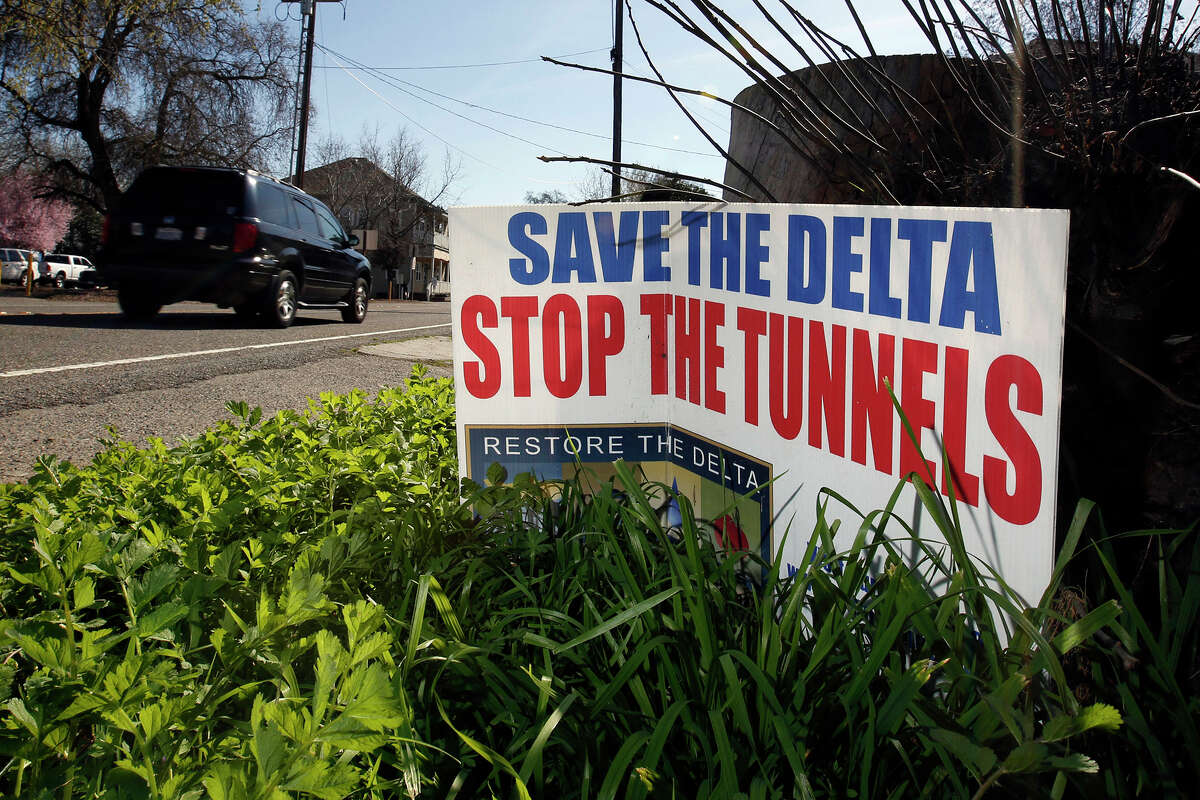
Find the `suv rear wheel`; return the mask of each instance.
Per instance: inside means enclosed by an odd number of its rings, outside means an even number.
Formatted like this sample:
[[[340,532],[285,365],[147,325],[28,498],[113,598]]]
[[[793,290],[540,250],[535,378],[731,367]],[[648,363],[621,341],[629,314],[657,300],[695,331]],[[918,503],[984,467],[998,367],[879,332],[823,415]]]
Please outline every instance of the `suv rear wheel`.
[[[66,283],[66,276],[65,272],[60,271],[56,275],[54,279],[54,284],[55,288],[64,288]]]
[[[118,304],[128,320],[143,321],[151,319],[158,313],[163,304],[140,290],[122,286],[118,291]]]
[[[279,273],[266,297],[267,302],[263,310],[264,317],[270,327],[285,328],[291,325],[295,318],[297,298],[297,286],[295,276],[290,272],[285,270]]]
[[[368,304],[368,293],[366,281],[362,278],[357,278],[348,299],[348,305],[341,309],[341,315],[343,320],[348,323],[362,323],[366,316]]]

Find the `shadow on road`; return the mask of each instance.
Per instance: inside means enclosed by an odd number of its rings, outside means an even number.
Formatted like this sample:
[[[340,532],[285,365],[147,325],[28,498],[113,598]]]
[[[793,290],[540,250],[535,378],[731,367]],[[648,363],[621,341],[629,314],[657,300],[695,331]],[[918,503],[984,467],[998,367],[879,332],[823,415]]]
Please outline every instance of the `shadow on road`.
[[[108,312],[72,312],[68,313],[52,313],[12,314],[0,316],[0,325],[16,327],[39,327],[76,329],[121,330],[137,329],[154,330],[263,330],[267,327],[259,322],[242,320],[232,313],[209,313],[171,312],[162,314],[149,322],[131,322],[118,313]],[[298,316],[293,323],[292,328],[346,324],[338,320],[323,319]]]

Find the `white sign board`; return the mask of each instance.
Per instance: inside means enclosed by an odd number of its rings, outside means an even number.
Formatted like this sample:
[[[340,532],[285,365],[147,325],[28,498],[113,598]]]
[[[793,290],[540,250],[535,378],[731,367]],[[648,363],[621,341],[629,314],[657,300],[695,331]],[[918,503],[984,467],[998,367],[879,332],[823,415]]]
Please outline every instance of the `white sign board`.
[[[959,208],[734,204],[716,202],[455,208],[449,214],[456,278],[453,307],[459,454],[462,472],[482,483],[490,463],[549,479],[568,477],[581,468],[601,477],[621,458],[690,497],[701,516],[714,521],[717,536],[774,558],[783,530],[793,528],[782,556],[790,570],[799,568],[822,488],[832,488],[864,512],[884,507],[902,477],[916,471],[941,492],[958,498],[968,549],[994,566],[1027,601],[1036,602],[1049,577],[1053,553],[1068,216],[1066,211]],[[852,532],[861,520],[835,502],[826,514]],[[920,441],[914,447],[891,403],[890,385]],[[896,510],[916,522],[916,493],[909,486]]]
[[[353,229],[352,234],[358,237],[359,243],[356,249],[362,252],[373,252],[378,250],[378,229]]]

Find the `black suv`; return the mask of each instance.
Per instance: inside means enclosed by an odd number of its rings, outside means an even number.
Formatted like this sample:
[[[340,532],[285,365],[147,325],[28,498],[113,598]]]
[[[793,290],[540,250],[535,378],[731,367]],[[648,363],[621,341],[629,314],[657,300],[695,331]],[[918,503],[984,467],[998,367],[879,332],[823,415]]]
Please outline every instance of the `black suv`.
[[[293,322],[297,308],[340,308],[344,321],[358,323],[364,320],[371,291],[371,269],[367,258],[353,249],[357,237],[347,236],[326,205],[295,187],[253,171],[210,167],[153,167],[140,174],[105,221],[103,243],[98,259],[102,280],[117,287],[120,307],[129,319],[151,319],[164,304],[185,300],[210,302],[233,309],[244,319],[260,315],[270,326],[285,327]]]

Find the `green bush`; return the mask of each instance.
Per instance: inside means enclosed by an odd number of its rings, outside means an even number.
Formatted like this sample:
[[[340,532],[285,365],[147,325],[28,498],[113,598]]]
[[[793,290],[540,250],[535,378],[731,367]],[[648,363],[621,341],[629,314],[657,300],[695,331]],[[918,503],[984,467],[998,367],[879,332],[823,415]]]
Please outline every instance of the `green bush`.
[[[361,394],[322,397],[306,414],[282,412],[269,419],[241,404],[230,404],[236,418],[175,449],[156,442],[144,450],[115,443],[83,469],[45,459],[29,483],[0,488],[0,517],[6,520],[1,547],[0,607],[6,644],[0,654],[0,697],[5,703],[0,734],[0,795],[37,797],[269,797],[304,793],[335,798],[376,783],[383,762],[412,758],[403,740],[413,717],[396,675],[386,601],[405,598],[410,577],[444,544],[443,531],[470,517],[459,501],[451,384],[417,376],[405,388],[383,392],[371,403]]]
[[[535,797],[975,797],[1185,795],[1196,776],[1196,623],[1200,550],[1187,532],[1144,535],[1160,550],[1156,613],[1140,612],[1105,539],[1082,546],[1090,508],[1084,503],[1065,541],[1051,590],[1036,609],[1021,608],[997,579],[963,553],[952,509],[923,492],[950,546],[921,542],[885,509],[862,517],[849,550],[833,548],[838,522],[821,523],[809,534],[805,568],[791,576],[715,547],[682,498],[683,525],[665,531],[656,512],[668,491],[617,465],[618,481],[585,494],[579,482],[475,486],[457,479],[451,384],[416,374],[402,390],[323,398],[306,413],[267,417],[236,403],[234,420],[176,448],[112,443],[87,467],[44,460],[29,483],[0,486],[0,703],[0,794],[33,798]],[[1059,589],[1070,564],[1094,565],[1074,594]]]

